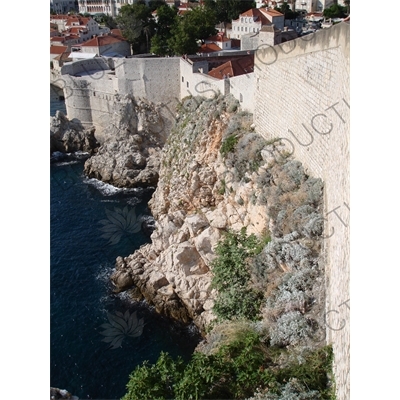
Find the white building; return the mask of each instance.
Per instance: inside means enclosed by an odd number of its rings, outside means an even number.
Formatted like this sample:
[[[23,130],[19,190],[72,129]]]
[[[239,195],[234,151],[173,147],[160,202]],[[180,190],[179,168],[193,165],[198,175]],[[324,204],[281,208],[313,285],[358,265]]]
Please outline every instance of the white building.
[[[317,12],[321,12],[327,8],[329,8],[336,3],[335,2],[334,0],[296,0],[296,2],[295,7],[296,11],[304,10],[308,13]],[[339,4],[343,2],[344,1],[338,1]]]
[[[336,2],[333,0],[274,0],[256,0],[256,8],[265,7],[281,7],[286,2],[292,10],[292,1],[294,2],[295,7],[295,11],[303,11],[306,13],[317,12],[321,12],[325,9],[330,7]],[[338,5],[344,5],[344,0],[338,0]]]
[[[230,50],[231,48],[231,39],[230,39],[226,37],[225,36],[223,32],[218,33],[218,34],[205,39],[205,44],[214,44],[218,46],[221,50]]]
[[[80,13],[101,14],[105,14],[113,17],[117,16],[121,7],[127,4],[133,4],[136,2],[133,0],[78,0],[79,10]]]
[[[50,9],[54,11],[55,13],[59,14],[63,14],[72,11],[78,11],[78,1],[76,0],[51,0],[50,3]]]
[[[242,35],[253,33],[258,33],[263,26],[274,24],[277,29],[283,30],[284,26],[284,15],[276,10],[263,8],[253,8],[241,14],[238,19],[232,21],[232,29],[230,32],[230,38],[241,39]]]

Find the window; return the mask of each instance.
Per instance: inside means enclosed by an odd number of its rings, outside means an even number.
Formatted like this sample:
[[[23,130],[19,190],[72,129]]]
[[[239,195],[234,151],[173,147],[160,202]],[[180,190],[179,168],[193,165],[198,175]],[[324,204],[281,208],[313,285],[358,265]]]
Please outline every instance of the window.
[[[245,19],[245,23],[247,23],[247,16]]]
[[[244,18],[242,16],[241,21],[243,23]]]
[[[241,27],[241,31],[243,31],[243,27]]]
[[[187,82],[187,88],[189,88],[189,82]]]
[[[184,82],[184,77],[182,75],[182,82]]]
[[[245,32],[247,32],[247,27],[245,27]]]
[[[243,96],[240,92],[240,102],[243,102]]]

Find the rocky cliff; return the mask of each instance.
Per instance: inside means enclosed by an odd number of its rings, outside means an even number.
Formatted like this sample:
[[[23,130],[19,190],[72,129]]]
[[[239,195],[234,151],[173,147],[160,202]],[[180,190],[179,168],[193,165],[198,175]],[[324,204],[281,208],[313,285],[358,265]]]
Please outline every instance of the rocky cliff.
[[[168,135],[165,125],[165,120],[161,115],[161,107],[145,100],[136,99],[129,95],[116,96],[110,105],[112,118],[107,114],[102,122],[102,145],[96,140],[96,128],[85,129],[77,119],[70,120],[59,110],[50,121],[50,152],[72,153],[80,151],[89,153],[92,157],[87,160],[84,167],[84,172],[88,177],[97,179],[117,187],[127,188],[155,186],[158,182],[160,163],[160,154]]]
[[[168,134],[164,128],[164,123],[160,113],[161,109],[153,103],[144,100],[136,99],[129,95],[121,97],[117,97],[111,104],[112,112],[112,117],[110,121],[108,115],[103,122],[104,127],[103,131],[104,142],[99,148],[96,155],[86,161],[84,169],[86,174],[91,178],[95,178],[118,187],[145,187],[157,185],[161,149],[164,145]]]
[[[95,128],[85,129],[78,120],[74,120],[70,121],[61,111],[57,111],[55,116],[50,118],[50,153],[56,152],[67,153],[72,153],[80,151],[89,153],[90,154],[94,154],[99,146],[94,134],[95,132]]]
[[[234,97],[220,97],[214,99],[188,98],[183,101],[178,110],[176,125],[170,134],[162,152],[158,185],[150,204],[156,223],[156,228],[151,237],[152,243],[144,246],[128,257],[118,257],[112,280],[117,291],[129,290],[134,298],[144,298],[160,312],[183,322],[193,321],[202,329],[214,319],[213,308],[217,293],[211,286],[212,276],[212,264],[215,257],[215,247],[226,230],[238,231],[243,227],[260,237],[270,236],[274,238],[266,256],[270,257],[268,264],[271,271],[276,268],[282,272],[289,272],[298,267],[302,257],[308,258],[314,267],[319,261],[320,242],[314,239],[322,233],[320,210],[321,206],[322,182],[306,176],[300,164],[292,159],[278,139],[268,143],[254,131],[251,115],[238,111],[238,104]]]

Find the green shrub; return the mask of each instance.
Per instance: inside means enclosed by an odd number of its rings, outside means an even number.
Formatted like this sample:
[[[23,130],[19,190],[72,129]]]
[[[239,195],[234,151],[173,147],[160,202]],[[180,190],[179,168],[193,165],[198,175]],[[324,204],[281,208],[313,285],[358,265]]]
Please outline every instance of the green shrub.
[[[200,399],[237,399],[252,395],[256,387],[265,383],[266,377],[264,370],[268,362],[265,345],[261,342],[258,334],[248,329],[245,334],[238,335],[230,342],[221,346],[215,354],[208,355],[198,352],[194,353],[189,363],[185,366],[180,358],[175,362],[167,353],[162,353],[156,364],[150,366],[146,363],[134,370],[130,377],[127,387],[128,391],[122,400],[129,400],[144,399],[148,400],[171,399],[181,400]]]
[[[155,400],[173,398],[174,394],[173,385],[179,379],[183,372],[185,367],[184,362],[179,358],[175,361],[170,357],[168,353],[161,352],[160,356],[156,363],[152,365],[148,365],[148,362],[144,362],[142,366],[138,366],[131,374],[127,386],[127,392],[121,400],[134,400],[153,399]]]
[[[239,139],[238,138],[236,135],[233,135],[228,137],[224,140],[223,141],[221,145],[220,152],[224,158],[227,154],[234,151],[236,145]]]
[[[283,346],[292,345],[298,345],[312,336],[313,330],[311,323],[298,311],[291,311],[280,316],[272,328],[270,333],[271,345]]]
[[[212,283],[213,287],[218,290],[218,296],[215,302],[213,312],[221,319],[246,318],[252,320],[257,319],[259,313],[259,309],[263,297],[261,293],[251,288],[250,283],[251,276],[248,266],[248,262],[249,258],[254,257],[263,248],[262,243],[254,234],[247,236],[245,227],[240,233],[227,232],[222,240],[218,244],[215,251],[217,257],[212,265],[213,278]]]
[[[257,389],[259,393],[255,395],[254,400],[334,400],[334,389],[331,381],[333,352],[331,345],[308,353],[303,363],[293,362],[282,368],[276,365],[274,359],[278,356],[273,348],[267,348],[255,331],[248,329],[235,336],[231,341],[220,346],[215,353],[207,355],[200,352],[194,353],[190,361],[185,365],[179,357],[175,362],[167,353],[162,353],[156,363],[152,365],[145,363],[134,370],[130,376],[127,386],[128,391],[121,400],[160,400],[173,399],[178,400],[211,399],[241,399],[251,397]]]

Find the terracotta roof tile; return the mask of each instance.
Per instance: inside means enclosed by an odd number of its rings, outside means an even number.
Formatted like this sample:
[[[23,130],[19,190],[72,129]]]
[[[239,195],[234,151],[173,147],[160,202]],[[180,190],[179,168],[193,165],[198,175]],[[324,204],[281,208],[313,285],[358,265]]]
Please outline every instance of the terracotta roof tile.
[[[237,21],[240,20],[241,17],[250,17],[254,18],[256,23],[261,23],[262,25],[271,23],[269,19],[266,16],[266,15],[261,12],[260,9],[254,8],[249,10],[244,13],[240,14],[239,18]]]
[[[66,20],[71,17],[69,15],[65,15],[62,14],[58,15],[50,15],[50,20]]]
[[[112,29],[111,32],[112,35],[119,36],[119,37],[123,38],[123,35],[121,30],[119,29]]]
[[[226,42],[232,40],[226,37],[227,36],[219,35],[218,34],[213,36],[212,36],[206,39],[207,41],[220,42]]]
[[[254,71],[254,55],[249,55],[235,60],[229,61],[214,69],[207,74],[218,79],[222,79],[226,77],[232,77],[250,73]]]
[[[208,44],[204,44],[199,48],[198,52],[201,53],[209,53],[214,52],[221,51],[221,48],[215,44],[214,43],[210,43]]]
[[[264,9],[261,11],[273,17],[282,17],[285,15],[276,10],[272,9],[267,9],[269,10]]]
[[[118,36],[114,35],[105,35],[103,36],[98,36],[81,44],[81,46],[90,47],[96,47],[108,45],[115,43],[122,42],[126,41],[126,40]]]
[[[69,48],[66,46],[50,46],[50,54],[61,54],[67,50]]]
[[[50,40],[52,42],[63,42],[65,41],[65,37],[55,36],[53,37],[51,37]]]

